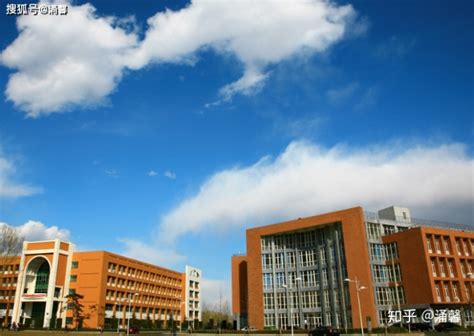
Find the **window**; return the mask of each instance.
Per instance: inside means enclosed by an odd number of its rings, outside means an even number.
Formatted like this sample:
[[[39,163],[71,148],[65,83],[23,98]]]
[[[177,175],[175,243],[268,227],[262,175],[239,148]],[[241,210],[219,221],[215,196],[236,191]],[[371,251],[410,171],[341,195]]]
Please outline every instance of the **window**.
[[[289,268],[293,268],[296,267],[296,263],[295,252],[288,252],[287,255],[287,265]]]
[[[469,256],[469,250],[467,245],[467,241],[465,240],[463,240],[463,245],[465,256]]]
[[[272,255],[270,254],[263,254],[262,257],[262,267],[264,270],[268,270],[272,269],[273,264],[272,263]]]
[[[317,283],[316,276],[316,271],[314,270],[306,270],[308,271],[303,271],[301,272],[302,284],[303,287],[315,287]]]
[[[265,327],[274,327],[275,325],[275,316],[272,314],[265,314],[264,317],[264,323]]]
[[[374,265],[373,268],[374,278],[375,282],[385,282],[388,280],[387,277],[387,269],[386,265]]]
[[[284,314],[279,314],[279,325],[282,329],[286,329],[288,325],[288,316],[285,312]]]
[[[285,245],[285,236],[281,235],[278,235],[273,237],[274,239],[274,248],[277,250],[283,250],[283,249]]]
[[[438,238],[435,238],[435,246],[436,252],[437,254],[441,254],[441,251],[440,242]]]
[[[278,272],[275,274],[276,278],[275,284],[277,288],[280,288],[284,286],[282,285],[286,285],[285,273],[281,272]]]
[[[449,245],[448,238],[444,238],[443,240],[444,250],[445,248],[445,252],[448,256],[450,254],[450,250]]]
[[[264,237],[261,239],[262,251],[270,251],[271,249],[271,238],[269,237]]]
[[[49,280],[50,270],[48,262],[44,261],[39,268],[36,275],[35,292],[36,293],[47,293]]]
[[[74,269],[78,268],[78,261],[72,261],[71,268]]]
[[[454,277],[454,269],[452,261],[448,261],[448,266],[451,279],[452,278]]]
[[[400,282],[401,280],[401,273],[400,264],[396,264],[392,265],[389,265],[386,267],[390,269],[389,276],[389,281],[392,282]]]
[[[399,258],[398,253],[397,244],[398,243],[394,242],[385,245],[385,253],[386,259],[390,260],[391,259],[397,259]]]
[[[449,285],[448,283],[444,283],[445,295],[446,302],[450,302],[451,300],[450,294],[449,291]]]
[[[396,226],[392,225],[383,225],[384,233],[384,235],[388,235],[396,232]]]
[[[316,262],[316,251],[314,250],[304,250],[299,252],[300,258],[300,263],[302,267],[307,267],[314,266]]]
[[[443,260],[439,260],[439,265],[440,275],[441,277],[445,277],[446,276],[445,269],[444,261]]]
[[[372,260],[378,261],[382,261],[385,260],[384,253],[384,245],[382,244],[370,244],[371,256]]]
[[[277,309],[287,309],[287,300],[286,293],[284,292],[280,292],[278,293],[277,294]]]
[[[377,305],[387,305],[391,304],[390,295],[390,291],[389,293],[390,288],[386,287],[376,287],[376,299]]]
[[[273,281],[272,274],[266,273],[264,273],[263,276],[263,289],[264,289],[268,290],[273,288]]]
[[[460,301],[459,296],[458,287],[456,283],[454,283],[453,286],[453,297],[455,302],[459,302]]]
[[[302,305],[304,309],[313,309],[317,308],[317,299],[316,292],[314,291],[305,291],[307,292],[302,292]]]
[[[426,240],[427,244],[428,252],[431,253],[434,251],[432,249],[431,238],[429,237],[428,236]]]
[[[270,310],[268,309],[274,309],[274,298],[273,293],[264,293],[264,309]]]
[[[290,292],[289,295],[290,295],[289,298],[290,302],[289,303],[293,309],[298,307],[298,293],[296,292]]]
[[[441,292],[439,284],[435,284],[436,293],[438,302],[441,302],[442,300],[441,296]]]
[[[276,269],[280,269],[283,268],[284,262],[284,254],[282,253],[275,253],[275,267]]]
[[[456,247],[458,255],[461,256],[462,254],[460,243],[459,239],[457,239],[456,242]]]
[[[380,239],[381,235],[380,225],[375,223],[367,223],[367,230],[368,238],[371,239],[376,240]]]

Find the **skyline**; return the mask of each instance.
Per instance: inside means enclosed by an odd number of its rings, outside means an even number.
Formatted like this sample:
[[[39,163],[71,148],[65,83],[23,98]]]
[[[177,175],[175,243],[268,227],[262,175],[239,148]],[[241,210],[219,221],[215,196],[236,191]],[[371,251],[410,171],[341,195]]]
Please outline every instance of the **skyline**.
[[[473,88],[474,24],[470,15],[474,4],[463,0],[450,7],[444,1],[419,1],[409,6],[398,3],[297,1],[275,3],[228,2],[216,4],[204,1],[148,3],[142,0],[133,4],[124,0],[113,5],[104,1],[79,1],[69,4],[68,16],[5,16],[1,23],[0,85],[4,96],[0,106],[0,222],[19,227],[30,237],[60,237],[70,240],[80,248],[106,250],[181,270],[186,263],[202,269],[208,292],[217,300],[219,289],[229,293],[231,254],[245,251],[245,228],[356,206],[375,211],[394,204],[412,208],[412,216],[473,225]]]

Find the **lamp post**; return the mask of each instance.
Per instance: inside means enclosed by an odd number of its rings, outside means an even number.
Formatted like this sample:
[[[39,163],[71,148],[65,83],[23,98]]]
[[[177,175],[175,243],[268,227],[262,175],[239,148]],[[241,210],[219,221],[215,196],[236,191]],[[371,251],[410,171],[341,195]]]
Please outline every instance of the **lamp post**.
[[[288,300],[287,304],[289,305],[290,313],[290,322],[291,332],[291,336],[294,336],[293,316],[293,306],[292,301],[290,305],[289,300]],[[288,299],[288,290],[292,288],[291,285],[291,281],[290,284],[290,288],[287,284],[283,284],[282,287],[285,288],[286,292],[286,296]],[[294,279],[297,283],[297,281],[301,281],[301,278],[298,277]]]
[[[119,300],[117,304],[116,302],[116,307],[117,323],[117,334],[121,333],[120,332],[121,318],[118,317],[117,309],[121,314],[121,305]]]
[[[127,326],[127,330],[126,335],[129,336],[130,328],[130,322],[131,308],[131,304],[133,296],[138,296],[139,294],[140,293],[135,293],[130,297],[129,295],[128,300],[128,313]]]
[[[345,281],[350,282],[354,282],[356,285],[356,293],[358,305],[359,315],[360,324],[361,328],[361,335],[364,336],[364,329],[363,324],[361,307],[359,291],[363,290],[367,288],[363,286],[360,286],[360,281],[359,281],[356,276],[354,280],[348,279],[350,278],[345,279]]]

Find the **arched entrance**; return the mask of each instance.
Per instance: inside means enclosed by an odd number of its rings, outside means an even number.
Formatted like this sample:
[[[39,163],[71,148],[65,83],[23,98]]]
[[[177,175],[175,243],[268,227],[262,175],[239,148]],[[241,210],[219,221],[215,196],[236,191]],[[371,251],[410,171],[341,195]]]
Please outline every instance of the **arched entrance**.
[[[26,270],[25,285],[23,293],[24,302],[22,306],[24,323],[31,327],[42,328],[45,319],[46,299],[51,269],[49,262],[45,257],[36,257],[29,262]]]

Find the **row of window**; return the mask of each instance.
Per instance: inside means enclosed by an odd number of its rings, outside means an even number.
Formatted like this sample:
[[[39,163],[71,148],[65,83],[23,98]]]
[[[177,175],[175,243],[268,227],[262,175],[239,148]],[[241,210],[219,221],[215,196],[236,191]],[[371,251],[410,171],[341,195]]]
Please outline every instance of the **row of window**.
[[[298,259],[298,266],[303,267],[315,267],[317,266],[322,267],[326,266],[326,248],[323,247],[318,249],[313,249],[301,250],[297,253],[293,251],[287,252],[285,257],[285,253],[281,252],[273,253],[262,253],[262,270],[282,269],[286,267],[289,268],[295,268]],[[331,263],[334,263],[336,256],[336,251],[331,244],[328,249]],[[319,254],[319,264],[318,261],[318,252]]]
[[[316,229],[307,231],[288,234],[277,235],[269,236],[265,236],[261,238],[261,247],[262,251],[278,250],[300,248],[313,247],[318,245],[322,245],[331,237],[325,237],[326,233],[324,229]]]
[[[386,244],[376,243],[371,243],[369,244],[370,248],[370,252],[371,260],[376,261],[385,261],[399,258],[398,253],[397,244],[398,243],[395,242]]]
[[[459,289],[459,285],[458,282],[438,281],[435,282],[435,286],[436,296],[437,302],[460,302]]]
[[[432,275],[435,277],[448,277],[454,278],[455,276],[454,260],[452,259],[442,258],[436,259],[438,258],[431,258]]]
[[[292,321],[289,321],[288,314],[286,313],[272,314],[264,314],[264,326],[268,328],[273,328],[277,327],[283,329],[288,329],[291,325],[297,328],[313,329],[319,326],[326,325],[331,325],[337,327],[341,327],[342,323],[342,320],[339,312],[332,313],[329,311],[324,315],[326,320],[327,321],[323,321],[323,315],[320,313],[303,313],[303,319],[304,320],[300,321],[300,315],[296,312],[292,313],[290,317]]]
[[[0,275],[1,273],[5,274],[9,274],[16,273],[16,275],[19,271],[19,264],[10,264],[8,265],[1,265],[0,268]]]
[[[129,303],[129,298],[134,303],[141,303],[150,305],[171,306],[179,306],[181,302],[178,298],[180,298],[180,293],[171,297],[156,296],[144,295],[132,296],[128,293],[118,291],[106,290],[106,300],[111,301],[117,301],[117,305],[120,303],[126,305]]]
[[[153,282],[157,282],[174,286],[181,286],[181,279],[161,274],[159,274],[129,267],[123,265],[119,265],[115,263],[109,262],[108,267],[108,272],[111,273],[119,273],[117,274],[130,277],[134,277],[145,280]]]
[[[200,285],[201,284],[197,281],[190,280],[189,285],[190,288],[199,289]]]
[[[435,258],[431,257],[431,263],[432,273],[433,277],[449,277],[453,278],[458,276],[454,265],[454,259],[446,258]],[[460,265],[461,273],[463,278],[467,278],[471,277],[474,278],[473,270],[472,261],[468,260],[460,260]]]
[[[264,310],[278,310],[290,308],[295,309],[300,308],[298,294],[297,292],[289,292],[287,297],[287,292],[278,292],[275,297],[274,293],[264,293]],[[301,309],[312,309],[321,308],[321,291],[301,291]],[[324,302],[325,309],[330,309],[331,305],[329,290],[323,290]],[[333,291],[333,303],[336,308],[340,306],[340,296],[338,291]]]
[[[373,270],[373,277],[374,281],[379,283],[394,282],[398,282],[402,281],[401,274],[400,264],[388,265],[376,265],[376,264],[372,266]]]
[[[13,300],[15,295],[15,290],[0,290],[0,300]]]
[[[3,277],[2,280],[2,287],[16,286],[18,278],[16,277]]]
[[[200,292],[198,291],[189,290],[189,298],[194,299],[199,299],[200,296]]]
[[[376,296],[376,305],[391,305],[395,306],[400,305],[405,303],[405,296],[403,286],[395,286],[391,287],[377,287],[375,292]]]
[[[301,288],[314,287],[320,287],[320,275],[323,287],[327,287],[329,284],[329,275],[331,275],[333,288],[335,287],[339,279],[337,269],[334,267],[330,269],[325,268],[318,270],[320,269],[304,270],[299,272],[299,276],[297,276],[297,272],[288,272],[287,275],[283,272],[276,272],[274,278],[272,273],[263,273],[262,277],[263,289],[266,290],[271,290],[274,288],[284,288],[287,284],[289,288],[296,288],[297,286],[301,286]],[[302,279],[299,281],[295,280],[298,278]]]
[[[449,236],[444,236],[427,234],[426,241],[428,252],[431,253],[451,255],[452,254],[452,248],[450,238]],[[456,252],[458,256],[474,256],[474,241],[466,238],[456,238],[455,241]]]
[[[161,285],[163,284],[158,285],[132,280],[110,276],[107,276],[107,286],[112,287],[125,288],[138,291],[151,293],[160,294],[172,295],[180,290],[174,287],[166,286]]]
[[[368,239],[375,240],[380,240],[382,236],[387,235],[406,230],[408,228],[404,226],[391,225],[387,224],[383,224],[367,222],[366,224],[367,234]]]

